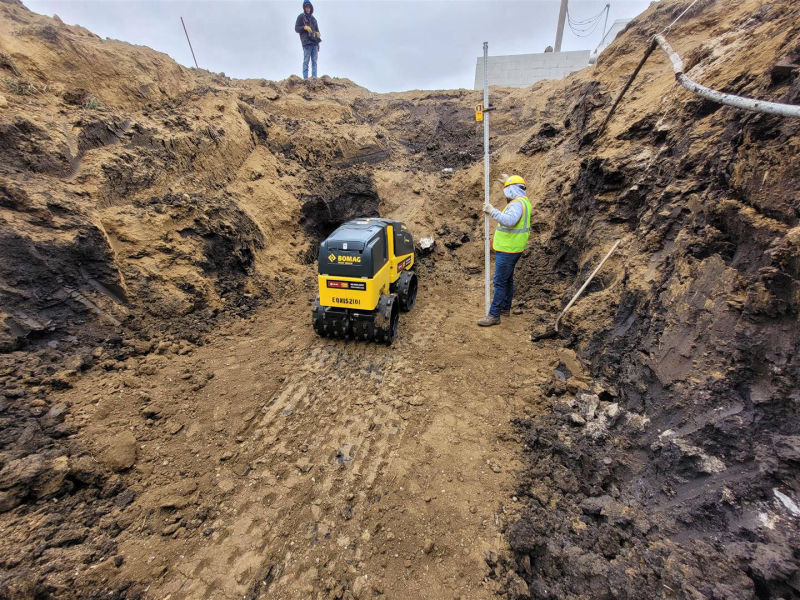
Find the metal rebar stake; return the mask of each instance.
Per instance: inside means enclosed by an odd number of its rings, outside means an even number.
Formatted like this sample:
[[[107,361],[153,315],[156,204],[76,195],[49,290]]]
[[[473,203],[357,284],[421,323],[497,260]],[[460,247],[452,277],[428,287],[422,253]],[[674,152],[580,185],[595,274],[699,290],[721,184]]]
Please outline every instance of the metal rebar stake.
[[[490,274],[490,223],[488,213],[484,213],[485,262],[484,266],[485,270],[485,314],[489,315],[490,299],[490,292],[489,288]],[[490,200],[490,188],[489,141],[489,112],[483,112],[484,132],[484,183],[485,193],[484,204],[488,204]],[[488,91],[488,42],[483,42],[483,68],[484,90],[483,105],[485,109],[489,108]]]
[[[188,34],[182,15],[180,18],[190,49],[196,68],[199,68],[196,59]]]

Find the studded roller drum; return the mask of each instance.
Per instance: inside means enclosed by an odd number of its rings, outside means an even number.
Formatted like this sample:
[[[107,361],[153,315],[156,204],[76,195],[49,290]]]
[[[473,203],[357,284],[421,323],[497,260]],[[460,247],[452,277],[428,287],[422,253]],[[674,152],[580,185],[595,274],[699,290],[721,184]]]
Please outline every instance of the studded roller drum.
[[[398,330],[399,316],[399,303],[397,294],[381,295],[376,311],[374,315],[375,339],[376,342],[391,345],[396,338]]]
[[[317,299],[312,309],[312,323],[314,331],[319,335],[325,337],[327,334],[324,323],[324,319],[325,315],[324,310],[320,303],[319,299]]]
[[[409,312],[415,305],[417,295],[418,283],[416,274],[412,271],[403,271],[395,284],[395,289],[398,296],[400,308],[403,312]]]

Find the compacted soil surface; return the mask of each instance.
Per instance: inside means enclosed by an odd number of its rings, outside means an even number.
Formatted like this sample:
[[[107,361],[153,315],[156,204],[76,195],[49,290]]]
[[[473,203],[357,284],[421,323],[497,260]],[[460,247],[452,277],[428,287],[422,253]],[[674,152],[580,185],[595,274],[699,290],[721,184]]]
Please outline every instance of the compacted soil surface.
[[[153,597],[165,598],[310,597],[323,591],[337,598],[348,588],[361,598],[382,593],[389,597],[490,598],[498,586],[487,578],[485,557],[504,551],[503,529],[519,512],[513,484],[520,465],[519,438],[507,416],[536,411],[534,396],[523,391],[549,379],[561,352],[567,362],[572,352],[552,347],[534,349],[527,341],[526,320],[518,315],[492,331],[475,328],[481,289],[479,277],[450,283],[427,281],[416,309],[402,317],[401,336],[391,348],[347,341],[320,339],[310,330],[307,298],[259,310],[184,355],[150,354],[132,370],[90,373],[57,400],[72,407],[70,422],[80,431],[76,441],[101,460],[131,463],[125,478],[126,490],[99,520],[116,547],[92,577],[148,583],[138,587]],[[513,375],[486,355],[502,355],[508,345],[521,348]],[[66,524],[76,537],[86,534],[85,523]],[[3,542],[24,546],[25,536]]]

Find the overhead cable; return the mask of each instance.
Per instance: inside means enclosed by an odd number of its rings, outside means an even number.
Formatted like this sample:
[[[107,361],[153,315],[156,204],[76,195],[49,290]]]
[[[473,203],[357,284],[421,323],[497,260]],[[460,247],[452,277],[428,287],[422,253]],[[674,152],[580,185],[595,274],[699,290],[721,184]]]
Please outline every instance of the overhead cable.
[[[608,2],[600,12],[593,16],[585,19],[574,19],[570,13],[568,4],[566,11],[568,24],[572,33],[578,37],[584,38],[593,35],[597,29],[604,15],[607,19],[610,6]]]

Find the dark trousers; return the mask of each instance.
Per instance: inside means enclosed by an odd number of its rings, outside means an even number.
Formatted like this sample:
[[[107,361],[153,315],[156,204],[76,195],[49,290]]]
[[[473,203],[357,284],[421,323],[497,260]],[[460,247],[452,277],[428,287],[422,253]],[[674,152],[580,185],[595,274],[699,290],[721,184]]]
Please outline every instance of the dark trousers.
[[[494,291],[492,303],[489,310],[489,316],[495,317],[499,317],[502,311],[510,310],[513,296],[513,276],[515,267],[522,253],[509,253],[496,251],[495,256]]]

